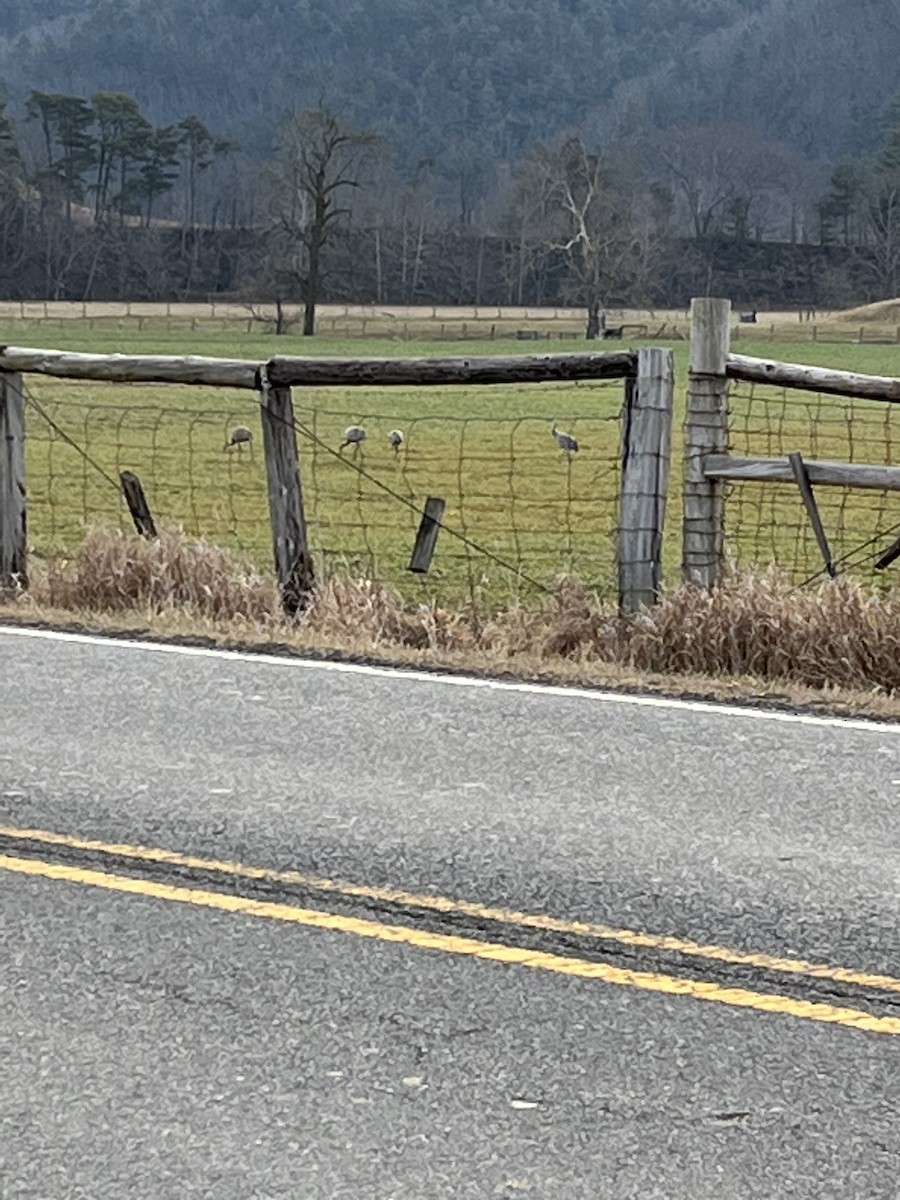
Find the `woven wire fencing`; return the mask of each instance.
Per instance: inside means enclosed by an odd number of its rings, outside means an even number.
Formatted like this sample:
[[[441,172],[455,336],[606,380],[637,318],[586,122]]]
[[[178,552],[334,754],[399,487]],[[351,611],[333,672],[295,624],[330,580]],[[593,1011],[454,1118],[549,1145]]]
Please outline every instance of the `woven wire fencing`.
[[[895,404],[855,397],[818,393],[733,380],[729,384],[729,453],[742,457],[783,458],[798,450],[805,459],[885,466],[900,465],[900,415]],[[823,558],[796,483],[732,481],[726,487],[725,520],[726,555],[737,568],[775,564],[799,584],[825,574]],[[839,571],[881,586],[893,582],[893,575],[874,570],[876,560],[900,531],[900,492],[864,488],[815,485],[815,497],[831,552]]]
[[[371,389],[295,389],[294,408],[310,544],[321,570],[390,583],[412,598],[502,601],[519,592],[550,587],[561,575],[574,573],[603,595],[615,595],[622,381],[481,388],[397,393]],[[73,554],[90,526],[133,528],[119,491],[119,472],[132,470],[141,478],[155,520],[241,552],[263,567],[270,566],[272,549],[258,399],[254,393],[154,384],[111,384],[30,377],[26,380],[26,405],[29,544],[35,557]],[[423,505],[427,496],[440,496],[447,502],[437,552],[427,575],[407,570]],[[551,432],[553,421],[578,441],[578,452],[564,452]],[[366,441],[340,448],[349,425],[365,429]],[[236,427],[249,429],[250,441],[229,445]],[[396,429],[403,434],[398,448],[387,437]]]

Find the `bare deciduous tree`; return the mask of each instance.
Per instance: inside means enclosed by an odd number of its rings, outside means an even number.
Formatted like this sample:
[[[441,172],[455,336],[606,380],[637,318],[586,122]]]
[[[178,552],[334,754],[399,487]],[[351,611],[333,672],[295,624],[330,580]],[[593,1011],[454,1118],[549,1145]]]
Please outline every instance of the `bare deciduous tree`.
[[[644,151],[650,172],[671,188],[678,223],[683,232],[698,239],[724,235],[739,241],[758,240],[772,236],[796,240],[799,214],[810,207],[811,165],[789,147],[765,137],[754,126],[729,122],[713,122],[658,131],[645,138]]]
[[[614,184],[609,164],[602,156],[588,151],[579,137],[569,137],[556,147],[539,146],[523,163],[513,209],[520,224],[518,252],[521,263],[538,245],[546,255],[560,257],[565,265],[567,293],[587,310],[586,336],[590,341],[605,335],[604,309],[612,293],[626,291],[638,278],[650,275],[657,238],[651,214]]]
[[[274,290],[302,295],[304,307],[303,335],[314,334],[316,309],[325,273],[322,256],[325,247],[352,210],[340,201],[346,190],[361,187],[361,175],[366,160],[377,144],[376,135],[346,126],[328,110],[321,108],[292,116],[279,130],[278,149],[269,171],[269,244],[268,267],[280,277],[282,285]]]

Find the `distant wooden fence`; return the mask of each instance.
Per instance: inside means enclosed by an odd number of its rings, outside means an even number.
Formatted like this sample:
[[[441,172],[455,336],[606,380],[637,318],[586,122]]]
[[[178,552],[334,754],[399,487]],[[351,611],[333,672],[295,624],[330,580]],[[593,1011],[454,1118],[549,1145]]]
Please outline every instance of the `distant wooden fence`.
[[[136,383],[172,383],[252,390],[258,394],[262,421],[274,562],[286,610],[295,612],[304,605],[314,585],[314,564],[308,541],[292,388],[315,387],[465,386],[611,380],[622,379],[621,462],[617,541],[618,598],[623,611],[633,612],[656,601],[662,582],[662,546],[669,475],[674,386],[673,352],[655,348],[615,353],[431,359],[357,359],[276,357],[265,363],[208,358],[84,354],[8,346],[0,347],[0,585],[22,583],[26,577],[26,497],[24,473],[25,399],[22,376],[33,373],[68,379]],[[134,476],[124,491],[137,527],[147,532],[149,512],[134,508]],[[424,532],[432,550],[439,522],[427,504],[422,511]],[[414,557],[421,570],[421,547]]]
[[[732,340],[769,341],[800,341],[832,345],[900,345],[900,324],[885,323],[881,324],[852,326],[848,324],[843,326],[811,324],[792,329],[788,335],[783,324],[772,323],[765,325],[753,323],[750,328],[742,328],[740,323],[732,331]]]
[[[413,304],[321,304],[317,310],[317,331],[321,334],[401,340],[493,340],[516,337],[519,326],[530,321],[536,326],[529,334],[536,340],[584,340],[584,314],[582,308],[488,305],[449,306]],[[188,332],[241,330],[247,333],[273,333],[278,322],[275,304],[219,299],[200,302],[0,300],[0,322],[25,322],[47,329],[64,330],[75,325],[93,330],[184,331]],[[304,306],[296,304],[281,305],[281,317],[288,330],[302,322]]]
[[[201,321],[242,320],[258,312],[264,319],[275,319],[275,305],[262,302],[213,299],[206,302],[176,301],[118,301],[0,300],[0,318],[27,321],[56,320],[195,318]],[[394,320],[462,322],[483,322],[495,320],[550,322],[571,319],[583,324],[583,309],[579,307],[516,306],[512,305],[352,304],[324,303],[317,306],[317,315],[327,320],[371,320],[382,317]],[[283,311],[291,319],[302,317],[303,304],[286,304]]]

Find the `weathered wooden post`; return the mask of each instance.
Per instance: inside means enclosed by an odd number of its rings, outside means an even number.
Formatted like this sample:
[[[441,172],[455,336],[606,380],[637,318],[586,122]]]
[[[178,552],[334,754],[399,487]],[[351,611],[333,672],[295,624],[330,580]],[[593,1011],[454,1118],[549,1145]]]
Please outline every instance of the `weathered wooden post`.
[[[430,496],[426,499],[408,570],[414,573],[427,573],[435,551],[437,539],[440,530],[446,503],[443,498]]]
[[[619,604],[622,612],[633,613],[656,602],[662,582],[662,548],[670,465],[672,415],[674,403],[674,358],[671,350],[653,348],[639,350],[636,378],[627,380],[622,433],[622,471],[618,544],[618,578]]]
[[[21,374],[0,371],[0,588],[23,588],[27,586],[26,544],[26,496],[24,446],[25,434],[23,380]]]
[[[684,581],[709,588],[717,581],[723,562],[724,530],[724,480],[705,477],[704,464],[707,455],[724,453],[728,447],[727,365],[730,343],[730,300],[715,298],[692,299],[690,358],[684,438],[683,542],[682,575]]]
[[[141,481],[138,476],[130,471],[121,471],[120,476],[120,482],[124,498],[132,517],[138,535],[148,539],[154,539],[158,536],[155,524]]]
[[[267,474],[269,508],[272,531],[275,569],[281,590],[283,607],[289,615],[294,615],[308,604],[314,585],[313,561],[308,547],[291,388],[270,386],[266,367],[261,367],[259,374],[263,439]]]

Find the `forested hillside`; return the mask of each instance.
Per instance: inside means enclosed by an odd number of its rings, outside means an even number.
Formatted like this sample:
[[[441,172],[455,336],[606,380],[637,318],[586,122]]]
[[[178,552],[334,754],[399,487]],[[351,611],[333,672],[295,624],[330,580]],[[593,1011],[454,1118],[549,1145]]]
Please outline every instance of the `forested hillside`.
[[[324,102],[358,125],[390,132],[412,157],[439,156],[470,142],[486,154],[508,156],[565,128],[582,127],[587,119],[608,127],[612,96],[655,126],[716,120],[747,122],[805,154],[830,161],[870,142],[874,114],[898,89],[895,64],[900,60],[900,4],[889,0],[652,0],[413,0],[70,0],[4,0],[0,42],[0,87],[19,99],[32,89],[89,94],[99,89],[129,91],[160,124],[191,111],[249,146],[266,143],[283,113]]]
[[[841,304],[897,294],[900,282],[900,0],[616,0],[200,0],[0,0],[0,293],[17,295],[171,297],[226,291],[259,299],[334,298],[381,301],[578,302],[597,329],[607,303],[683,303],[691,291],[719,285],[748,303],[794,298]]]
[[[828,162],[876,147],[880,139],[879,110],[900,91],[900,4],[895,0],[768,0],[763,6],[751,6],[745,18],[723,26],[624,90],[648,124],[658,126],[719,121],[746,123],[809,157]]]
[[[99,88],[133,93],[156,122],[169,122],[188,110],[246,144],[264,141],[284,112],[324,102],[356,124],[388,132],[415,157],[441,154],[448,145],[470,140],[487,153],[509,155],[581,121],[624,81],[640,79],[661,62],[681,59],[697,41],[761,9],[765,0],[456,0],[444,5],[428,0],[114,0],[5,0],[6,19],[0,33],[0,79],[14,95],[24,96],[31,89],[89,94]]]

